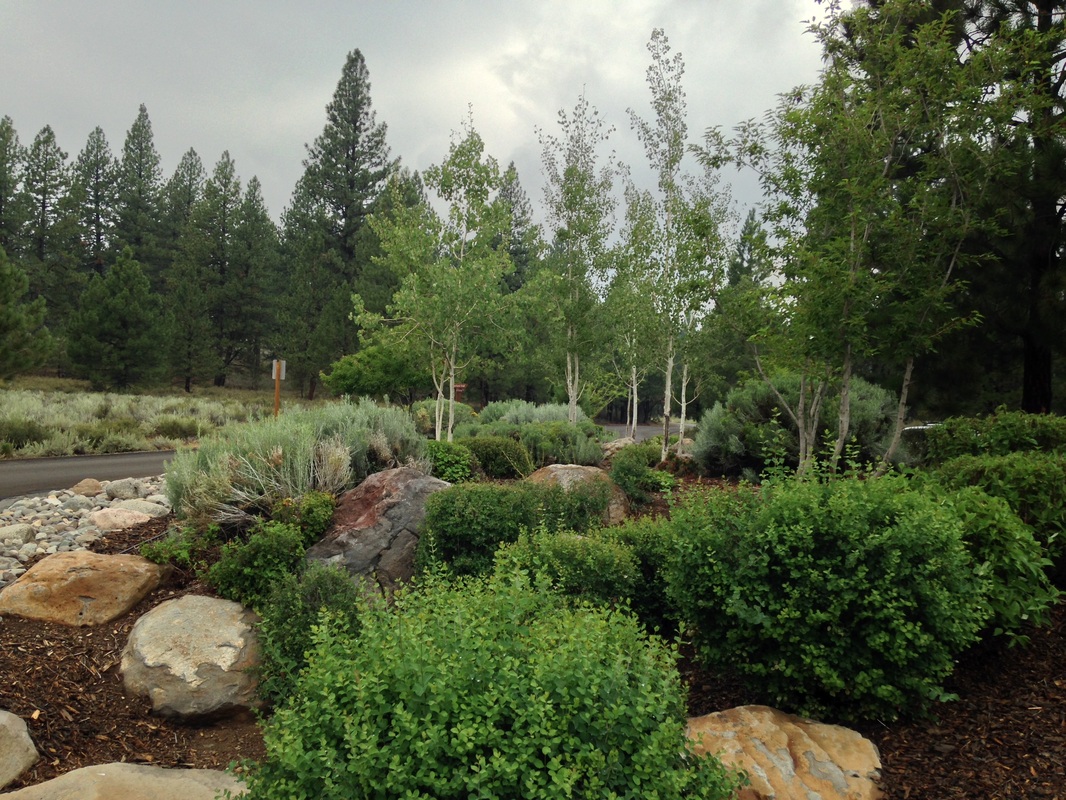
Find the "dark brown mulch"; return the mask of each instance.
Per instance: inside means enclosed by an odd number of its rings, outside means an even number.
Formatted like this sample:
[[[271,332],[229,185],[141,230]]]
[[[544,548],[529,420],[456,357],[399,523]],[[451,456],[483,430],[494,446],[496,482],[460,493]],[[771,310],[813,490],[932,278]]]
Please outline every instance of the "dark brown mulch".
[[[949,800],[956,798],[999,800],[1066,800],[1066,603],[1056,608],[1051,626],[1032,631],[1029,647],[979,650],[966,655],[947,689],[960,695],[960,701],[940,706],[933,720],[861,726],[861,732],[875,742],[882,753],[884,786],[888,800]],[[179,725],[151,716],[146,701],[125,695],[117,666],[129,630],[140,615],[161,601],[192,592],[212,594],[191,575],[178,573],[118,622],[95,628],[73,628],[7,617],[0,621],[0,707],[25,718],[42,757],[36,766],[8,789],[38,783],[79,767],[120,760],[168,766],[222,768],[235,759],[263,757],[262,739],[254,719],[228,720],[197,728]],[[708,673],[686,658],[682,673],[690,688],[690,714],[698,715],[759,700],[734,677]],[[140,542],[164,532],[169,520],[156,521],[102,539],[93,548],[99,552],[135,552]]]

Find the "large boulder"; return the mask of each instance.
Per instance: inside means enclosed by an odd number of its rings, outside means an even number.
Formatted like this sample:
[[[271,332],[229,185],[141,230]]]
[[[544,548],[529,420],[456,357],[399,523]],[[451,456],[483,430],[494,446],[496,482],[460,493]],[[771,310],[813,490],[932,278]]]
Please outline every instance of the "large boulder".
[[[104,492],[104,486],[100,481],[92,478],[86,478],[76,484],[70,490],[76,495],[86,496],[91,498]]]
[[[0,790],[25,772],[38,760],[39,755],[29,735],[26,723],[19,717],[9,712],[0,710]]]
[[[106,532],[122,530],[150,521],[152,517],[142,512],[130,509],[116,508],[104,508],[91,514],[89,518],[91,525],[101,531]]]
[[[144,481],[134,478],[128,478],[109,482],[104,490],[108,498],[112,500],[127,500],[145,497],[148,493],[148,487]]]
[[[369,476],[358,486],[342,495],[335,510],[332,522],[323,539],[307,550],[307,559],[341,566],[369,591],[389,593],[413,577],[415,551],[425,515],[426,500],[430,495],[452,485],[408,466],[379,472]]]
[[[160,604],[140,618],[133,626],[122,655],[120,668],[125,689],[130,693],[150,699],[153,712],[165,717],[182,721],[201,721],[244,712],[257,706],[255,668],[259,663],[259,645],[255,629],[256,615],[235,602],[198,595],[187,595]]]
[[[50,555],[41,560],[0,593],[0,615],[5,614],[74,626],[88,626],[105,624],[125,614],[161,583],[166,574],[164,568],[139,556],[129,555],[105,555],[84,551],[73,551]]]
[[[751,784],[738,794],[739,800],[790,800],[797,797],[806,800],[876,800],[884,796],[879,787],[881,762],[876,746],[856,732],[840,726],[813,722],[764,706],[744,706],[688,720],[687,734],[696,744],[695,751],[715,753],[727,766],[745,770]]]
[[[111,763],[77,769],[49,781],[4,795],[9,800],[213,800],[228,789],[236,798],[243,794],[244,785],[237,778],[222,771],[202,769],[169,769],[124,763]]]
[[[524,480],[551,485],[558,485],[567,490],[576,485],[596,481],[606,482],[610,487],[610,497],[603,519],[604,525],[616,525],[625,520],[629,511],[629,504],[625,493],[610,478],[606,470],[593,466],[569,465],[554,464],[538,469]]]

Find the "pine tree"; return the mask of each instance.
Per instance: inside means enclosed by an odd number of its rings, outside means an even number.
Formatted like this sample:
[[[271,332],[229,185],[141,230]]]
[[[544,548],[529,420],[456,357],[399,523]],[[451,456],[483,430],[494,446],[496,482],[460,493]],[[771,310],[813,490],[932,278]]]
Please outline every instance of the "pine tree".
[[[51,337],[43,324],[45,315],[45,302],[41,297],[27,303],[22,300],[28,289],[29,282],[24,273],[10,262],[4,250],[0,247],[0,381],[41,365],[49,355],[52,345]]]
[[[84,282],[79,270],[80,233],[71,191],[71,169],[67,162],[67,153],[61,150],[50,126],[45,126],[34,139],[27,156],[22,191],[22,199],[28,214],[24,237],[21,263],[30,281],[30,293],[33,298],[44,297],[48,311],[47,321],[50,327],[61,330],[68,313],[75,306],[77,295]]]
[[[26,211],[21,190],[22,177],[25,165],[26,153],[20,142],[11,117],[5,115],[0,121],[0,248],[4,248],[12,258],[17,256],[17,250],[26,216]]]
[[[116,238],[118,247],[130,247],[135,257],[147,272],[154,286],[161,284],[162,253],[159,227],[161,200],[162,175],[159,155],[155,147],[151,123],[146,108],[142,103],[137,117],[127,133],[117,173],[118,211]]]
[[[83,233],[85,253],[85,264],[90,271],[100,274],[104,273],[107,254],[112,248],[116,218],[117,194],[116,189],[117,161],[112,154],[103,130],[98,126],[90,134],[85,147],[76,160],[73,172],[73,193],[78,209],[79,220]]]
[[[362,54],[356,49],[349,54],[331,102],[327,105],[324,131],[308,149],[304,173],[296,187],[290,208],[283,217],[286,263],[291,271],[293,288],[284,315],[287,322],[283,348],[300,351],[290,355],[295,377],[314,396],[320,372],[342,355],[358,348],[357,331],[350,321],[348,296],[359,289],[359,283],[378,246],[366,238],[367,219],[395,167],[385,141],[386,125],[377,122],[371,106],[368,73]]]
[[[125,388],[152,380],[160,375],[165,365],[166,320],[162,312],[160,300],[151,290],[150,283],[129,248],[125,248],[104,276],[94,275],[83,293],[80,309],[71,317],[68,330],[68,351],[75,373],[88,378],[95,387]]]

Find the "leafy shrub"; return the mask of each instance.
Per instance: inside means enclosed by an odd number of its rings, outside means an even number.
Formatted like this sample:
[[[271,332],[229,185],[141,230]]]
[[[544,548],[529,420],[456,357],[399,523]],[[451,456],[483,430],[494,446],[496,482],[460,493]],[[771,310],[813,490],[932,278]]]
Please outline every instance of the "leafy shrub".
[[[514,570],[524,571],[530,575],[547,579],[554,590],[603,606],[615,605],[633,596],[639,576],[638,567],[633,551],[620,541],[566,531],[550,532],[543,525],[533,531],[520,533],[516,542],[501,546],[495,553],[495,570],[502,575]]]
[[[962,522],[952,508],[913,488],[901,477],[862,480],[842,479],[826,483],[785,481],[767,487],[761,496],[751,487],[689,494],[673,513],[675,535],[668,579],[670,595],[685,622],[694,627],[701,656],[710,663],[735,669],[772,703],[812,716],[832,715],[844,720],[892,718],[923,710],[931,699],[944,697],[940,682],[951,673],[956,655],[973,642],[988,619],[987,580],[976,573],[964,543]]]
[[[1051,609],[1061,596],[1054,588],[1045,571],[1051,564],[1031,528],[1023,523],[1003,499],[990,496],[977,487],[966,487],[950,494],[947,499],[963,522],[965,541],[975,562],[990,578],[988,600],[993,615],[991,621],[993,635],[1005,635],[1013,642],[1027,640],[1022,631],[1026,624],[1043,625],[1048,623]]]
[[[629,615],[587,608],[570,609],[550,592],[536,592],[526,584],[476,581],[453,586],[435,583],[398,597],[395,608],[379,603],[361,609],[361,631],[356,642],[327,621],[315,630],[315,646],[291,703],[278,710],[265,727],[266,758],[248,774],[249,800],[271,800],[296,797],[515,798],[606,797],[731,798],[738,782],[714,757],[696,755],[686,740],[683,693],[676,668],[676,652],[660,641],[646,639]]]
[[[208,569],[206,576],[208,581],[222,597],[236,601],[257,611],[261,609],[273,583],[297,569],[304,559],[303,533],[296,526],[275,522],[265,522],[253,528],[247,541],[231,541],[223,545],[219,560]]]
[[[182,528],[168,530],[166,537],[142,543],[139,549],[141,556],[157,564],[171,564],[185,571],[200,571],[205,568],[207,556],[220,542],[220,531],[215,525],[203,529],[186,526]]]
[[[537,405],[528,401],[517,399],[489,403],[478,416],[479,424],[499,423],[518,426],[535,422],[566,422],[570,419],[568,406],[564,404],[547,404]],[[578,423],[584,422],[587,418],[584,412],[578,408]]]
[[[994,414],[984,417],[949,418],[941,424],[928,427],[925,431],[925,455],[923,463],[937,465],[961,456],[1005,456],[1020,451],[1043,451],[1066,450],[1066,417],[1046,414],[1032,414],[1000,408]]]
[[[632,610],[649,631],[661,631],[665,635],[675,632],[677,613],[669,598],[667,590],[667,565],[670,558],[673,529],[668,520],[642,517],[625,520],[622,524],[592,531],[589,535],[618,543],[626,547],[635,557],[639,576],[628,599]]]
[[[599,522],[607,506],[610,486],[605,482],[574,486],[568,491],[558,486],[529,483],[504,485],[488,484],[461,484],[433,494],[427,499],[425,523],[419,539],[417,560],[423,568],[439,562],[448,564],[456,574],[484,574],[491,570],[495,549],[503,543],[516,541],[520,532],[544,526],[549,531],[568,530],[585,531]]]
[[[498,436],[477,436],[458,440],[461,444],[469,449],[487,477],[494,479],[509,479],[526,477],[535,470],[529,453],[521,443],[515,439]]]
[[[551,464],[599,465],[603,458],[602,447],[597,437],[602,433],[600,428],[589,422],[573,425],[564,421],[533,422],[522,425],[519,432],[520,440],[530,454],[534,463],[538,468]]]
[[[14,449],[19,449],[31,444],[45,441],[48,436],[47,428],[34,420],[23,418],[11,418],[7,419],[0,419],[0,441],[10,443]]]
[[[632,501],[645,504],[649,498],[648,492],[658,490],[661,484],[652,467],[658,463],[661,449],[655,445],[635,444],[623,448],[612,458],[610,476]]]
[[[961,456],[945,463],[933,472],[938,481],[951,488],[977,486],[993,497],[1002,498],[1022,521],[1031,526],[1053,564],[1054,577],[1060,585],[1066,585],[1066,453],[1018,452],[1002,455]]]
[[[410,414],[419,433],[426,437],[435,435],[436,417],[436,399],[428,399],[414,402],[410,408]],[[477,414],[471,406],[460,402],[455,402],[453,428],[473,422],[477,418]],[[442,431],[447,429],[448,415],[448,401],[445,399],[443,415]]]
[[[427,445],[426,453],[432,465],[432,474],[440,479],[454,484],[472,480],[477,462],[470,448],[461,443],[440,441],[430,441]]]
[[[164,415],[154,421],[154,432],[159,435],[171,439],[182,440],[198,438],[203,424],[193,417],[189,416]]]
[[[302,531],[304,545],[308,546],[320,540],[330,525],[336,505],[336,500],[333,495],[323,492],[311,491],[298,498],[284,498],[273,507],[271,514],[273,521],[294,525]]]
[[[279,705],[294,694],[298,675],[306,663],[306,654],[312,647],[312,629],[322,611],[330,612],[335,625],[347,635],[354,636],[358,631],[358,605],[361,595],[360,590],[343,568],[315,561],[300,573],[284,573],[271,585],[260,610],[261,618],[258,628],[262,657],[259,673],[259,694],[270,703]]]
[[[798,432],[768,383],[758,378],[752,378],[730,390],[723,401],[718,401],[704,414],[694,439],[693,456],[707,474],[739,475],[747,470],[761,473],[772,459],[783,457],[788,466],[795,467],[798,462]],[[860,378],[853,378],[851,388],[850,438],[854,445],[854,458],[868,464],[879,458],[887,448],[896,409],[896,399],[887,391]],[[785,372],[774,377],[778,389],[794,408],[799,395],[799,377]],[[836,438],[838,405],[832,397],[826,399],[821,430],[824,434]]]

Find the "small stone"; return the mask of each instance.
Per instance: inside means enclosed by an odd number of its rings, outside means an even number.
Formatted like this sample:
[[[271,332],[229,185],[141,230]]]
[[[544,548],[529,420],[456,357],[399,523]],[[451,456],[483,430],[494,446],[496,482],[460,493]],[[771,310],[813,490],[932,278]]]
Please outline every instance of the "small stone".
[[[92,508],[93,502],[89,497],[77,494],[62,502],[62,508],[71,511],[78,511]]]
[[[71,490],[74,494],[88,497],[98,495],[103,493],[103,486],[100,481],[91,478],[87,478],[76,484]]]
[[[7,540],[14,540],[20,543],[26,543],[34,540],[34,531],[33,526],[23,523],[0,527],[0,541]]]
[[[92,524],[102,531],[109,531],[122,530],[146,522],[152,518],[147,515],[134,510],[113,508],[115,509],[104,509],[93,514],[90,518]]]

